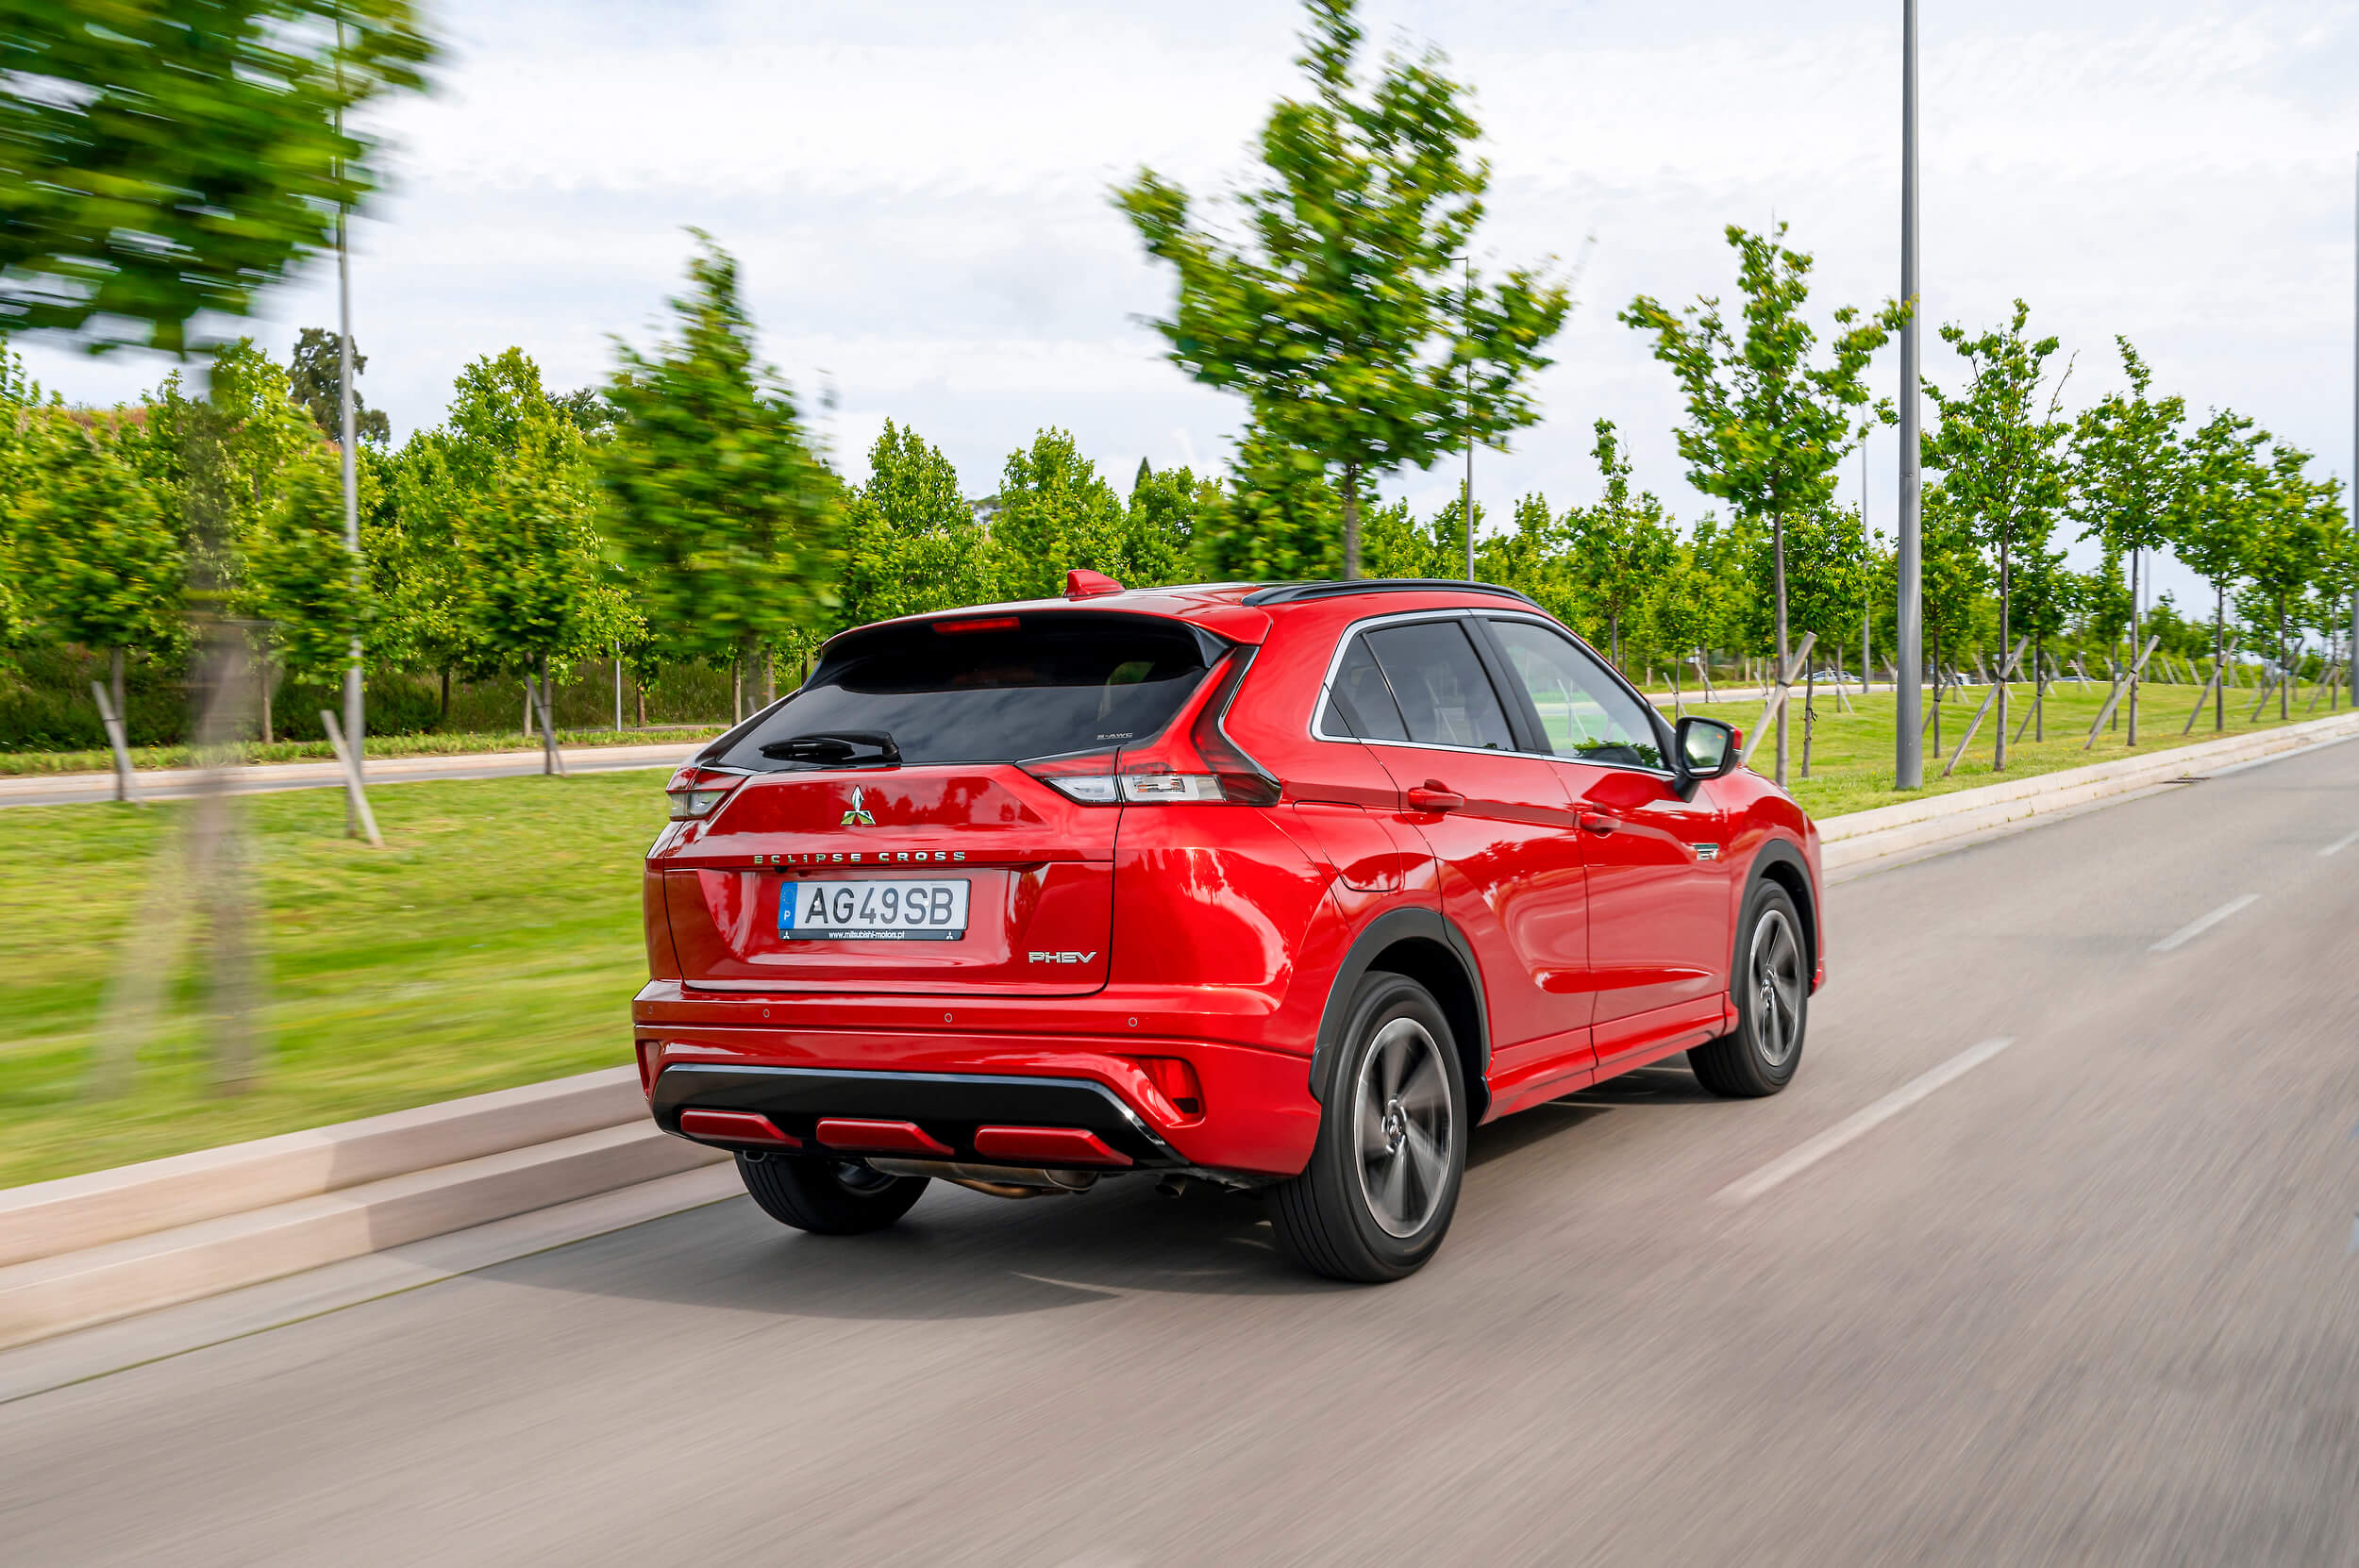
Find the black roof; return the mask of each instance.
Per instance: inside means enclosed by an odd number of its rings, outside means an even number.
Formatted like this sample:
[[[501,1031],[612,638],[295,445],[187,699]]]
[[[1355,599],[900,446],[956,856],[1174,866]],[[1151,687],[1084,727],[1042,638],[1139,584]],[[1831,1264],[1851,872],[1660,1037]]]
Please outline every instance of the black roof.
[[[1460,592],[1495,595],[1540,608],[1535,600],[1518,591],[1499,585],[1458,579],[1361,579],[1353,580],[1323,580],[1273,585],[1246,595],[1241,601],[1245,606],[1261,607],[1352,594],[1393,592]]]

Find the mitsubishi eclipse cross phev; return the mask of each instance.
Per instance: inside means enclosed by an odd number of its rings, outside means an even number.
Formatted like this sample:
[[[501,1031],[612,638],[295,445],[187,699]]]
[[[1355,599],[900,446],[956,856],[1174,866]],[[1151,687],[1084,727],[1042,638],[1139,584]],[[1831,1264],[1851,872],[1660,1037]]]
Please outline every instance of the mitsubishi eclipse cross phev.
[[[1008,1198],[1079,1193],[1113,1175],[1149,1173],[1261,1190],[1282,1249],[1314,1272],[1363,1282],[1399,1278],[1432,1256],[1451,1221],[1474,1126],[1682,1051],[1709,1091],[1741,1097],[1777,1093],[1795,1074],[1823,963],[1818,833],[1791,797],[1740,765],[1736,732],[1709,718],[1669,723],[1580,640],[1517,592],[1456,582],[1365,581],[1134,590],[1077,571],[1065,597],[907,618],[851,629],[826,644],[809,682],[711,744],[669,781],[672,820],[646,858],[644,919],[652,977],[633,1007],[641,1079],[663,1130],[733,1152],[755,1202],[787,1226],[841,1235],[892,1225],[936,1177]]]

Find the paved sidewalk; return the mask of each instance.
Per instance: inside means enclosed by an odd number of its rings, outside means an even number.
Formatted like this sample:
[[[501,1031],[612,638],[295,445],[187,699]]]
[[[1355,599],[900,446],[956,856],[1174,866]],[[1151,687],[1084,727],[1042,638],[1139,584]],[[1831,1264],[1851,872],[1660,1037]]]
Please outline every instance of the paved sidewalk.
[[[456,755],[371,759],[366,765],[371,786],[431,779],[492,778],[541,773],[544,754],[537,749]],[[0,807],[75,804],[112,800],[115,781],[112,772],[0,777]],[[567,748],[563,757],[570,771],[577,773],[676,767],[701,747],[702,742]],[[235,789],[240,794],[310,788],[342,788],[342,770],[330,759],[256,765],[235,770]],[[199,769],[140,770],[135,778],[142,800],[184,799],[195,793]]]

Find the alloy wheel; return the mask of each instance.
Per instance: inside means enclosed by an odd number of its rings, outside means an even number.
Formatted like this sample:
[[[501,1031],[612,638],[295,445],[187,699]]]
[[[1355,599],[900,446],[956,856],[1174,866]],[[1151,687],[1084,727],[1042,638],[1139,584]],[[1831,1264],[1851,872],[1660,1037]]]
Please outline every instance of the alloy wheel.
[[[1430,1223],[1443,1200],[1449,1169],[1449,1153],[1456,1131],[1447,1082],[1434,1037],[1414,1018],[1397,1017],[1382,1026],[1362,1059],[1353,1095],[1358,1177],[1369,1213],[1389,1235],[1404,1239],[1417,1234]]]
[[[1755,1044],[1764,1061],[1772,1068],[1782,1067],[1800,1046],[1801,1008],[1804,992],[1801,949],[1792,923],[1782,909],[1765,909],[1755,926],[1750,948],[1749,976],[1753,1002],[1751,1023]]]

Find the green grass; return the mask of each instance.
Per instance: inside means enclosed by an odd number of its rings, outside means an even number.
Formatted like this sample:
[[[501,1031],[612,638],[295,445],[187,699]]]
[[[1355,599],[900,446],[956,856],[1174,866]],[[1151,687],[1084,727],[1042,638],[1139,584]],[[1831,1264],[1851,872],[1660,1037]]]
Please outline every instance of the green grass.
[[[2131,756],[2125,712],[2084,751],[2083,743],[2106,693],[2101,684],[2084,692],[2069,681],[2048,691],[2044,742],[2028,731],[2018,746],[2013,733],[2028,709],[2033,689],[2027,684],[2010,688],[2008,766],[2002,775],[1992,770],[1997,704],[1954,771],[1945,779],[1939,774],[1971,724],[1988,688],[1951,691],[1941,704],[1942,747],[1936,755],[1930,727],[1924,732],[1925,789],[1914,795],[1891,789],[1894,756],[1894,698],[1888,688],[1865,697],[1852,690],[1848,713],[1825,687],[1818,690],[1812,735],[1810,777],[1801,776],[1803,689],[1796,688],[1789,728],[1789,789],[1814,815],[1825,817]],[[2141,691],[2139,753],[2166,750],[2217,737],[2210,708],[2183,741],[2181,734],[2200,688],[2151,684]],[[2258,692],[2229,692],[2226,734],[2234,735],[2280,726],[2274,695],[2258,717],[2247,720]],[[1763,705],[1751,698],[1687,709],[1732,721],[1750,735]],[[2304,685],[2292,702],[2291,723],[2328,714],[2324,699],[2313,713],[2304,713],[2313,689]],[[1764,776],[1774,771],[1774,736],[1765,736],[1751,761]]]
[[[268,1052],[259,1087],[235,1098],[209,1092],[198,998],[187,982],[142,1056],[135,1093],[115,1103],[87,1094],[93,1030],[109,978],[143,955],[162,851],[185,807],[84,806],[0,809],[0,1186],[13,1185],[496,1089],[629,1060],[627,1001],[644,976],[638,908],[640,858],[662,822],[658,777],[639,773],[409,783],[372,792],[387,848],[372,852],[343,838],[343,796],[326,789],[246,796],[266,907]],[[1795,792],[1819,816],[1891,803],[1892,696],[1853,697],[1849,714],[1822,690],[1813,744],[1813,777],[1801,779],[1799,692],[1793,744]],[[2102,692],[2050,692],[2048,742],[2011,747],[2010,778],[2127,755],[2122,730],[2080,749]],[[2147,689],[2141,750],[2179,746],[2193,688]],[[1989,723],[1967,759],[1944,781],[1928,740],[1929,792],[1991,783]],[[1944,704],[1944,740],[1953,748],[1982,694]],[[1698,709],[1751,727],[1761,709],[1750,700]],[[2231,703],[2231,732],[2245,732],[2250,692]],[[1755,764],[1773,765],[1766,741]]]
[[[364,754],[371,758],[461,755],[535,748],[540,744],[538,737],[511,731],[501,733],[437,733],[364,737]],[[726,725],[638,729],[557,730],[560,745],[571,748],[667,743],[688,744],[721,734]],[[109,771],[114,766],[110,752],[103,750],[50,752],[0,752],[0,776],[45,775]],[[320,741],[238,743],[230,759],[242,765],[333,759],[331,743]],[[194,747],[186,745],[132,747],[133,768],[144,770],[194,766],[200,759]]]
[[[639,912],[640,860],[664,817],[658,776],[632,772],[573,777],[410,783],[372,792],[387,847],[374,852],[342,837],[343,802],[337,791],[290,792],[246,797],[264,903],[268,1053],[259,1088],[235,1098],[209,1093],[196,995],[187,982],[142,1058],[136,1092],[119,1102],[93,1101],[86,1091],[94,1027],[109,977],[141,957],[161,851],[185,807],[76,806],[0,810],[0,1186],[59,1176],[629,1061],[627,1001],[645,977]]]

